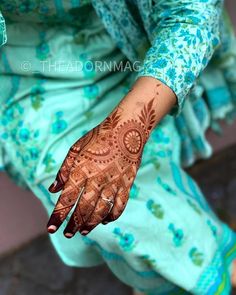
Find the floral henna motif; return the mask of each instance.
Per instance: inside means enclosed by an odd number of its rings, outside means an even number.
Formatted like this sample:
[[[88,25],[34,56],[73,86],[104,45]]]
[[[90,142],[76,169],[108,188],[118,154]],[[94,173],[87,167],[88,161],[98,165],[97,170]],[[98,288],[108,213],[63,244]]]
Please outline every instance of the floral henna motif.
[[[75,209],[64,231],[66,237],[72,237],[78,231],[85,235],[100,223],[105,223],[113,221],[119,217],[124,210],[128,200],[130,190],[141,162],[143,148],[155,123],[154,98],[144,106],[139,115],[134,118],[126,120],[122,117],[122,111],[118,108],[102,123],[89,132],[86,136],[80,139],[70,150],[57,176],[57,180],[62,184],[64,188],[48,223],[49,230],[55,231],[62,223],[75,204]],[[82,187],[85,190],[81,193]],[[111,202],[114,204],[112,209]]]
[[[149,132],[153,127],[156,121],[155,109],[154,111],[153,107],[154,97],[147,105],[147,107],[145,104],[143,110],[141,111],[141,115],[138,116],[140,120],[146,127]]]

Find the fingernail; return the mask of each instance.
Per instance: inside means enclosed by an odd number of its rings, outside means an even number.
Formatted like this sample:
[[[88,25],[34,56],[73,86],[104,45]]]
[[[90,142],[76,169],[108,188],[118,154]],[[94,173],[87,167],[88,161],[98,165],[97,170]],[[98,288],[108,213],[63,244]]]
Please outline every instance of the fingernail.
[[[74,235],[72,233],[68,233],[68,232],[64,234],[67,238],[72,238]]]
[[[84,230],[81,232],[81,235],[87,235],[89,232],[90,231]]]
[[[51,191],[55,189],[58,183],[58,182],[56,179],[50,186],[48,190]]]
[[[54,225],[50,225],[47,230],[48,230],[49,233],[54,233],[57,229],[58,228]]]

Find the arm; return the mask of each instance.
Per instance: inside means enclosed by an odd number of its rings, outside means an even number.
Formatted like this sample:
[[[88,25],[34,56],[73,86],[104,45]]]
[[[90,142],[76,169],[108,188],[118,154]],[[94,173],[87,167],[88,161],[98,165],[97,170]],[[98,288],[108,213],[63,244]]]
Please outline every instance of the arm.
[[[176,103],[176,97],[172,90],[167,86],[160,81],[154,78],[150,77],[141,77],[137,79],[132,88],[127,95],[126,95],[118,106],[118,107],[122,112],[124,118],[137,120],[141,113],[148,104],[153,105],[151,110],[153,115],[152,124],[145,126],[150,134],[151,132],[165,115],[168,114],[171,109]]]
[[[177,97],[178,107],[174,107],[171,113],[175,115],[180,113],[186,96],[193,85],[196,79],[208,63],[220,41],[219,38],[219,28],[220,16],[222,12],[222,0],[164,0],[154,0],[154,5],[152,11],[152,17],[154,24],[154,28],[152,34],[151,47],[147,53],[141,70],[138,76],[151,76],[161,81],[173,90]]]

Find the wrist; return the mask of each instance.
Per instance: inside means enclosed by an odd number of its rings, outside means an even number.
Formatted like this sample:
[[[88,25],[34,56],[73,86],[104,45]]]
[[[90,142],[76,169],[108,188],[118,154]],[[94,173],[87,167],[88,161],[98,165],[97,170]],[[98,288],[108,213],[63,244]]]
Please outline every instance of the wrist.
[[[167,86],[154,78],[150,77],[140,77],[135,83],[132,88],[119,104],[116,109],[119,113],[122,121],[133,120],[138,122],[141,124],[148,134],[147,139],[152,131],[163,117],[169,112],[176,102],[176,97],[172,90]]]
[[[139,77],[130,91],[128,93],[122,100],[118,106],[118,107],[122,112],[122,117],[133,119],[140,119],[140,113],[144,112],[144,114],[148,112],[152,119],[152,125],[149,129],[151,132],[159,122],[165,115],[169,113],[172,107],[176,104],[177,100],[175,95],[171,89],[167,86],[158,80],[154,78],[150,77]]]
[[[130,147],[132,155],[132,149],[134,152],[143,147],[149,138],[151,132],[162,118],[169,112],[176,102],[176,97],[170,88],[159,81],[151,77],[140,77],[135,83],[133,87],[108,117],[102,122],[102,127],[116,133],[120,145],[127,145],[126,148]]]

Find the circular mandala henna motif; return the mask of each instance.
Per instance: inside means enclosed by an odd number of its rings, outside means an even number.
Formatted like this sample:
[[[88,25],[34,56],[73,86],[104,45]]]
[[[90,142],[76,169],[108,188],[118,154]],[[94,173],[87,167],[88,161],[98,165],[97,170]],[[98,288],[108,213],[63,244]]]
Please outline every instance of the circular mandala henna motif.
[[[138,122],[134,120],[130,120],[125,122],[118,127],[116,131],[115,140],[117,144],[116,147],[119,151],[119,153],[124,159],[130,163],[132,163],[137,164],[140,160],[142,149],[146,140],[147,136],[144,127]]]
[[[135,129],[127,131],[127,132],[124,136],[124,143],[129,152],[133,154],[137,154],[140,150],[141,149],[141,145],[142,141],[140,132]]]

